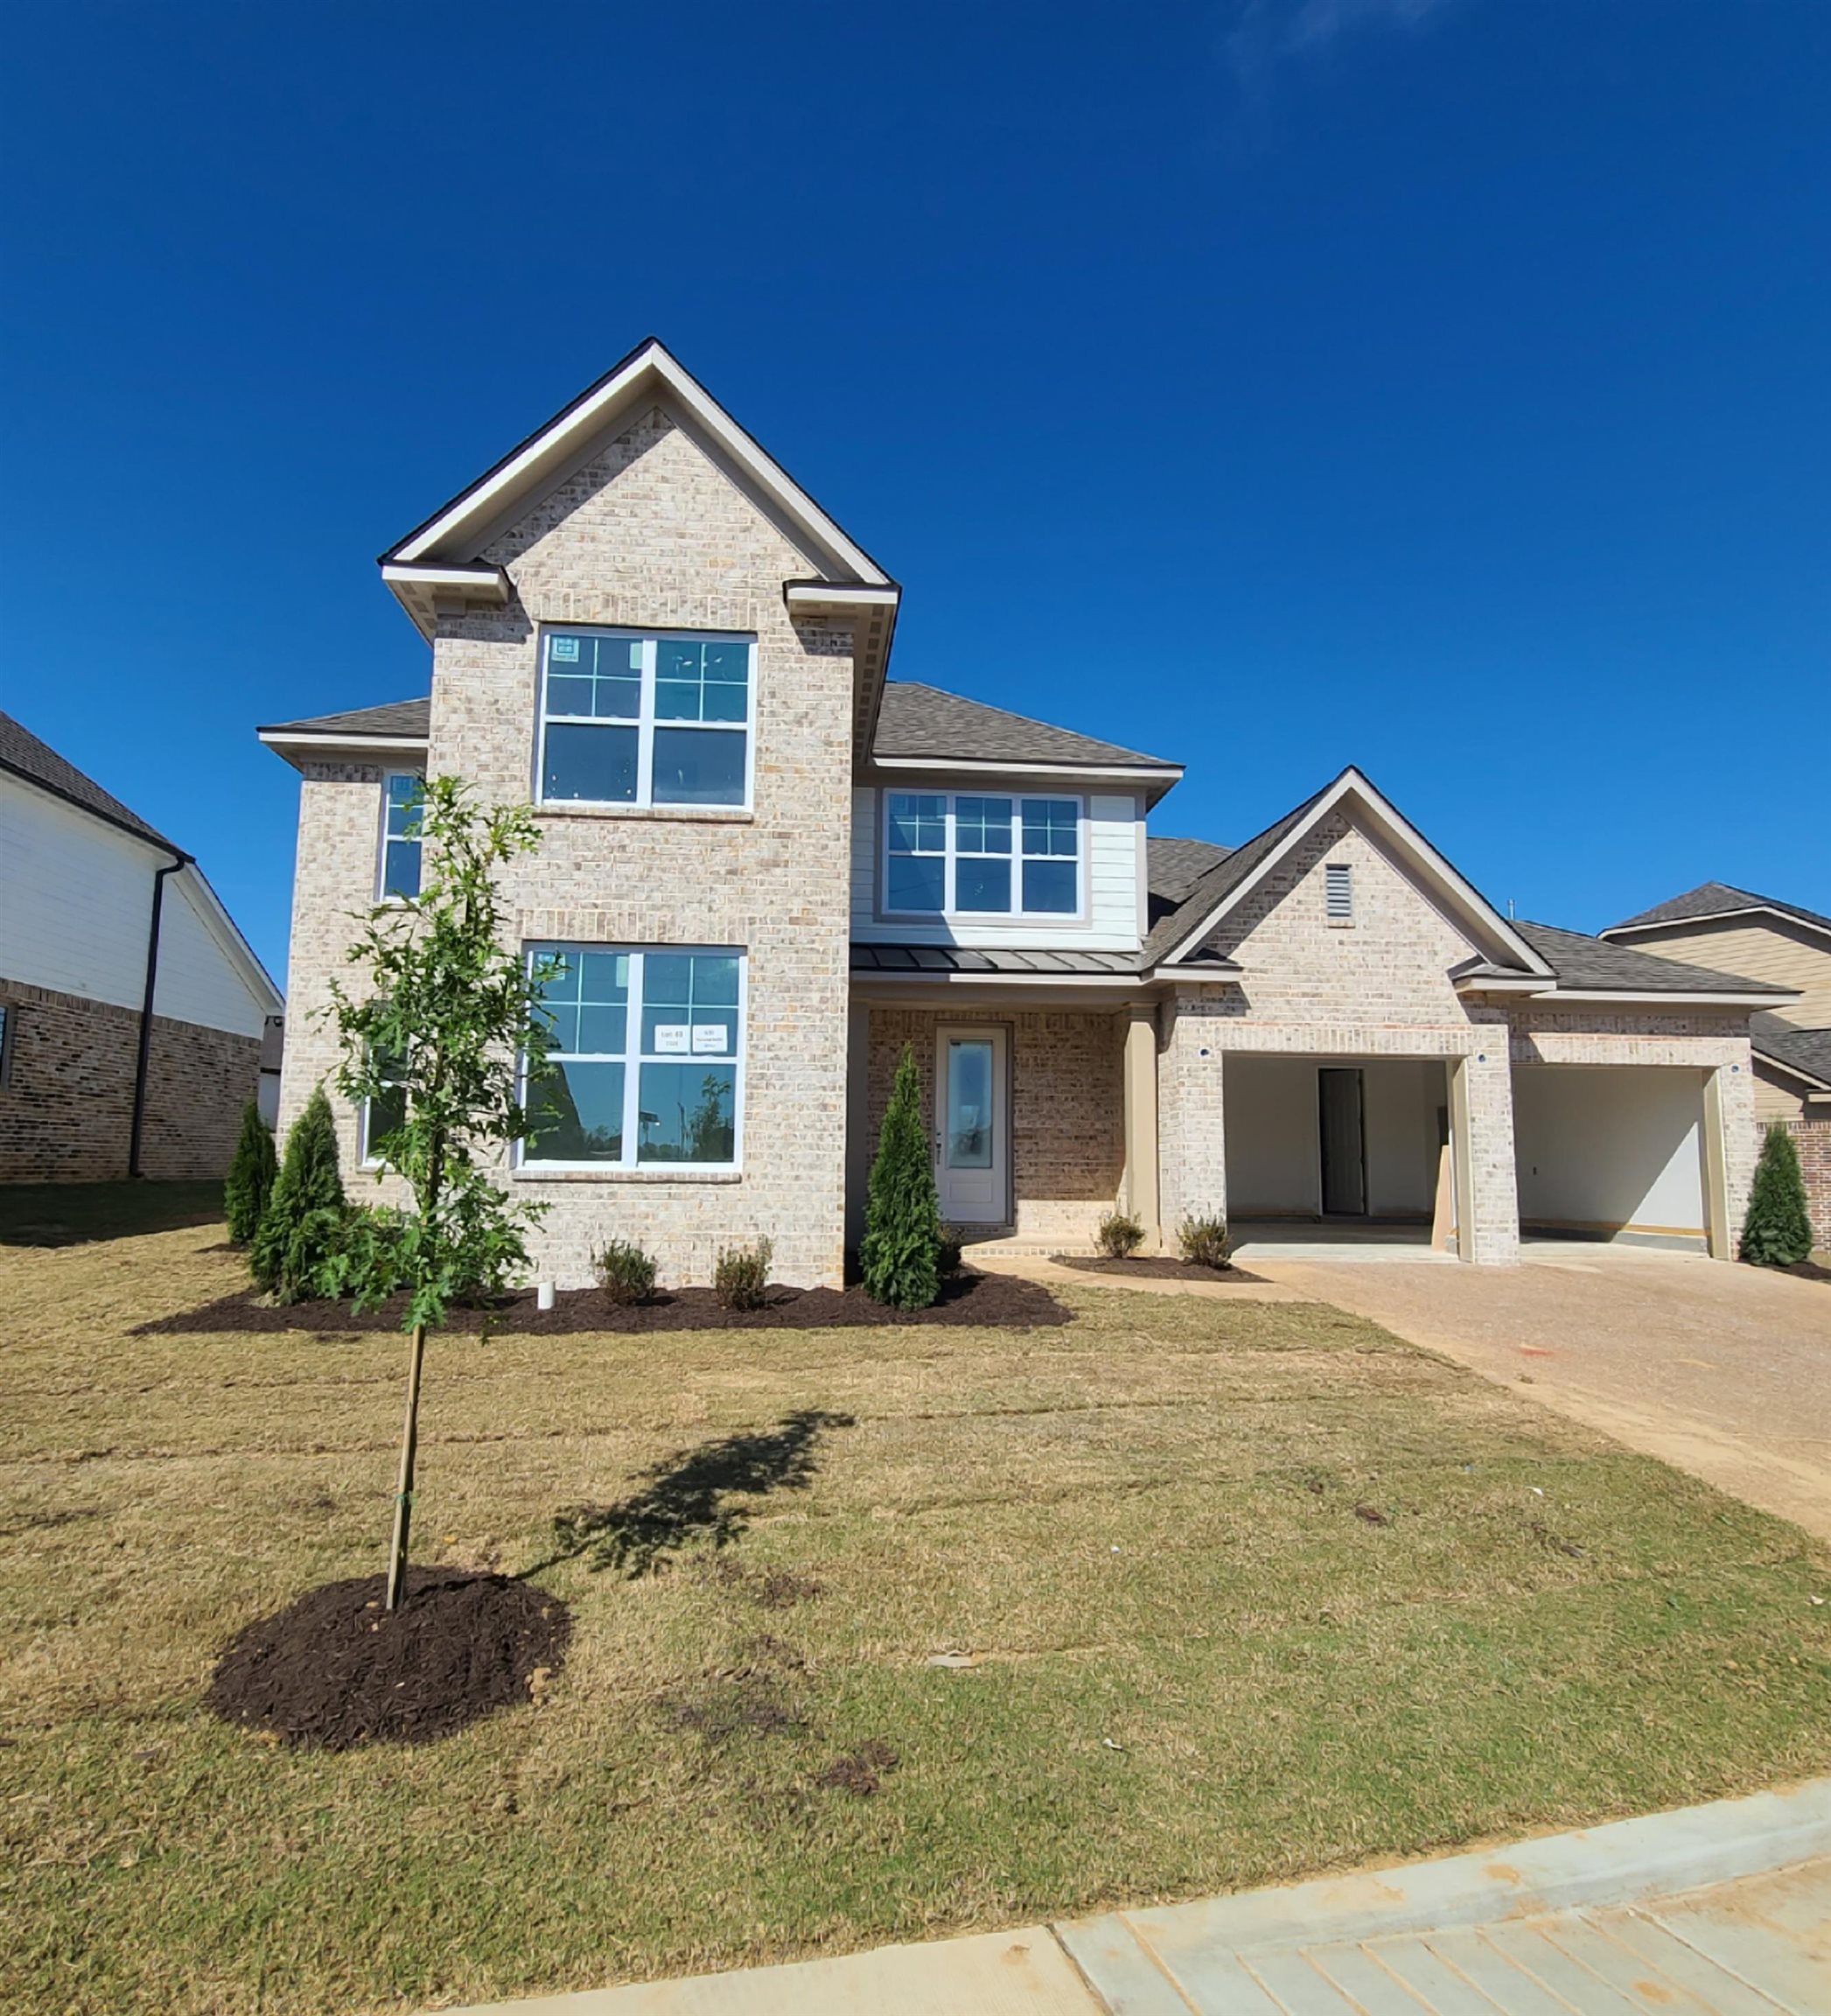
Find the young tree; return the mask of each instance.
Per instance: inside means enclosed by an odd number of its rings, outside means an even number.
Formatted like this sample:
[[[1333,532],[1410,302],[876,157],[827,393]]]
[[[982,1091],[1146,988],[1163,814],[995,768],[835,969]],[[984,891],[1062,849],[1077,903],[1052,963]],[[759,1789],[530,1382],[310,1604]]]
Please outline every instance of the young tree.
[[[936,1184],[920,1110],[920,1082],[912,1047],[905,1046],[898,1070],[868,1186],[865,1233],[860,1247],[860,1266],[866,1292],[873,1299],[894,1307],[912,1309],[931,1306],[939,1297],[941,1235]]]
[[[1775,1267],[1788,1266],[1809,1259],[1814,1243],[1807,1202],[1796,1144],[1790,1131],[1779,1122],[1769,1125],[1753,1181],[1740,1247],[1740,1258],[1755,1264]]]
[[[272,1133],[262,1118],[256,1102],[251,1099],[245,1105],[238,1139],[224,1187],[225,1211],[230,1240],[236,1246],[248,1246],[257,1233],[272,1191],[277,1171],[277,1162]]]
[[[250,1269],[259,1286],[282,1302],[293,1302],[318,1292],[319,1270],[338,1242],[347,1208],[339,1166],[335,1121],[322,1087],[316,1088],[288,1135],[285,1152],[250,1250]]]
[[[424,870],[419,894],[372,909],[348,959],[364,973],[360,992],[333,983],[332,1012],[344,1047],[338,1088],[353,1102],[377,1102],[387,1125],[369,1144],[372,1155],[406,1182],[412,1206],[391,1218],[389,1237],[355,1240],[345,1252],[343,1287],[360,1309],[404,1289],[408,1300],[402,1327],[411,1334],[405,1418],[387,1589],[388,1608],[397,1608],[403,1592],[415,1480],[417,1416],[427,1331],[443,1327],[452,1299],[504,1282],[528,1264],[523,1233],[542,1208],[512,1202],[490,1172],[509,1146],[534,1131],[518,1082],[521,1057],[537,1079],[551,1041],[538,1003],[548,970],[530,972],[504,936],[497,869],[539,844],[539,832],[526,806],[479,808],[458,780],[435,776],[425,784],[418,811]]]

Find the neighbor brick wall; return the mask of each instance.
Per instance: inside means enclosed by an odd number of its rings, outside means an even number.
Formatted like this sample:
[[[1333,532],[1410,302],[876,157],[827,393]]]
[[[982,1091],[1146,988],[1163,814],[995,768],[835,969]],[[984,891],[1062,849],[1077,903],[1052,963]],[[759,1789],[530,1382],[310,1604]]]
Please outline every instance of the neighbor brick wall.
[[[542,848],[504,872],[511,939],[740,948],[749,955],[743,1169],[739,1175],[648,1170],[577,1175],[507,1175],[517,1195],[550,1207],[533,1242],[537,1273],[574,1284],[588,1279],[591,1252],[613,1235],[647,1245],[668,1282],[708,1279],[717,1246],[765,1234],[773,1240],[778,1277],[799,1284],[838,1284],[842,1268],[853,669],[849,629],[789,619],[782,584],[818,570],[686,433],[653,410],[486,551],[514,584],[506,611],[444,618],[435,647],[430,769],[465,776],[486,801],[528,802],[532,797],[540,623],[561,622],[751,633],[758,638],[754,811],[540,811]],[[375,875],[380,772],[312,767],[303,796],[283,1119],[336,1064],[335,1037],[313,1018]],[[339,1114],[345,1154],[354,1162],[355,1116]]]
[[[0,998],[13,1017],[10,1073],[0,1093],[0,1182],[68,1182],[121,1180],[127,1175],[140,1018],[137,1011],[14,982],[0,981]],[[150,1180],[209,1180],[226,1174],[243,1106],[258,1087],[260,1040],[158,1016],[153,1022],[143,1139],[143,1173]]]
[[[1831,1250],[1831,1116],[1799,1116],[1785,1122],[1797,1145],[1807,1197],[1808,1208],[1815,1244],[1820,1249]]]
[[[968,1021],[1007,1028],[1010,1073],[1011,1178],[1018,1236],[1087,1243],[1099,1221],[1115,1208],[1123,1172],[1122,1014],[1063,1010],[995,1010],[979,1017],[939,1009],[904,1009],[871,1006],[867,1074],[867,1126],[872,1156],[905,1045],[912,1046],[921,1078],[924,1127],[931,1141],[934,1133],[934,1080],[939,1026]]]

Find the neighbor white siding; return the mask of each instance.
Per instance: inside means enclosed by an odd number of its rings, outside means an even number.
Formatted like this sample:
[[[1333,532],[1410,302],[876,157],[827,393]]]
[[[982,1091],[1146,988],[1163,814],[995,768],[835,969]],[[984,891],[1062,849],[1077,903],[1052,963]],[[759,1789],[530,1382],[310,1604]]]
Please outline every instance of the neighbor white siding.
[[[221,927],[212,918],[206,897],[195,888],[192,868],[168,878],[162,914],[160,954],[155,995],[155,1011],[159,1016],[256,1038],[263,1035],[268,1004],[252,994],[224,942]]]
[[[877,911],[878,880],[877,854],[881,827],[881,801],[877,788],[866,787],[853,793],[851,935],[855,940],[913,944],[1127,951],[1139,944],[1139,863],[1143,829],[1142,805],[1134,794],[1055,794],[1082,796],[1087,808],[1087,907],[1084,919],[963,920],[881,919]],[[898,788],[1046,794],[1050,788],[1027,779],[1003,785],[981,780],[965,783],[912,782]]]

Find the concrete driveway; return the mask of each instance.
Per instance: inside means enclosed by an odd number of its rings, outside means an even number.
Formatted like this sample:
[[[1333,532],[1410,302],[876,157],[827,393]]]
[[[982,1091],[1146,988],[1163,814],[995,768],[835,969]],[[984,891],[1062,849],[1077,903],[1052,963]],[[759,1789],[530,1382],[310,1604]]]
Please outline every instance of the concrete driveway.
[[[1516,1268],[1255,1260],[1254,1272],[1370,1318],[1396,1334],[1511,1385],[1528,1382],[1531,1396],[1831,1541],[1831,1284],[1697,1257],[1615,1247],[1562,1245],[1535,1250]]]

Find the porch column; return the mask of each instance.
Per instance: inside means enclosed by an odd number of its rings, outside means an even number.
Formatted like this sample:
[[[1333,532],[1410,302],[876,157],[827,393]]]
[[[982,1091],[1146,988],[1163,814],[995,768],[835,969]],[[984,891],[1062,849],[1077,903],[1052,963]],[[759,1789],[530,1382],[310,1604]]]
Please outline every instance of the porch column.
[[[1457,1252],[1463,1260],[1485,1264],[1506,1264],[1519,1258],[1519,1212],[1513,1135],[1510,1046],[1506,1030],[1489,1034],[1485,1051],[1454,1058],[1450,1064],[1450,1122],[1457,1224]]]
[[[1702,1122],[1704,1194],[1708,1250],[1713,1259],[1733,1259],[1736,1244],[1730,1205],[1723,1080],[1724,1073],[1722,1067],[1706,1071],[1703,1082]]]
[[[1123,1114],[1124,1164],[1121,1198],[1122,1208],[1144,1227],[1146,1248],[1155,1250],[1161,1242],[1158,1168],[1159,1138],[1157,1098],[1156,1011],[1149,1005],[1130,1008],[1125,1031],[1122,1073]]]

